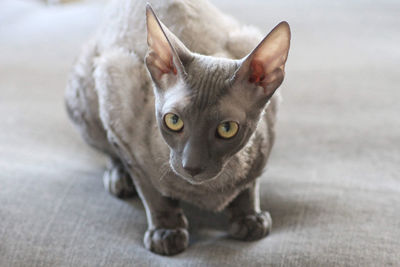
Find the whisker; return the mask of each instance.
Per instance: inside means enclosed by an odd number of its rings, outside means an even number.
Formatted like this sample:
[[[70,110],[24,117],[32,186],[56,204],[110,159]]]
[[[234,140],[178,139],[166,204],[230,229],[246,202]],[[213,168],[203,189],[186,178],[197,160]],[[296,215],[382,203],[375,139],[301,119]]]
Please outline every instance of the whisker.
[[[161,175],[159,179],[160,181],[171,171],[169,167],[169,162],[165,162],[167,163],[163,163],[160,168],[161,170],[162,175]],[[163,170],[164,169],[166,170]]]

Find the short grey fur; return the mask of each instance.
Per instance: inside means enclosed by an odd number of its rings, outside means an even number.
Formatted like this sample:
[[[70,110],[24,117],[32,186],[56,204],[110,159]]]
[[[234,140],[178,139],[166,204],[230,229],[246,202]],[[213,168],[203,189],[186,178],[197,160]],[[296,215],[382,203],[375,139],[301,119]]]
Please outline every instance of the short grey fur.
[[[290,29],[286,22],[279,23],[262,41],[258,32],[243,28],[235,21],[221,13],[207,1],[153,1],[154,9],[172,30],[170,30],[159,20],[150,6],[138,1],[116,1],[109,7],[111,15],[100,28],[98,33],[84,48],[71,74],[66,91],[66,102],[68,113],[87,143],[109,155],[110,164],[104,176],[104,183],[107,190],[119,197],[132,196],[137,191],[146,209],[148,227],[144,239],[145,247],[158,254],[172,255],[183,251],[188,245],[188,222],[179,205],[179,199],[209,210],[220,211],[226,208],[230,211],[230,236],[242,240],[256,240],[266,236],[270,231],[272,222],[269,213],[260,209],[258,180],[267,162],[274,140],[274,128],[279,97],[277,90],[284,78],[284,66],[287,59],[290,42]],[[217,126],[225,122],[235,122],[238,126],[237,134],[228,139],[219,138],[216,132]],[[211,16],[214,27],[204,36],[211,44],[205,48],[194,34],[202,29],[204,24]],[[164,121],[167,114],[176,114],[185,125],[179,132],[170,130]],[[235,45],[218,47],[218,43],[229,38],[229,31],[243,32],[242,41],[239,33]],[[145,35],[147,29],[147,46]]]

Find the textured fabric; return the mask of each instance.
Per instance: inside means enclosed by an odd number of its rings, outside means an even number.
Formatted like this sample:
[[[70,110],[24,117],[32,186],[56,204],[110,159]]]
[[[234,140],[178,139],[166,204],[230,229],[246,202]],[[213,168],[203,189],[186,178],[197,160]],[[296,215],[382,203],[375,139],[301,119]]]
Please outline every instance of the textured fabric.
[[[122,201],[105,194],[101,179],[106,160],[83,142],[68,120],[64,110],[63,93],[68,71],[83,42],[94,29],[101,12],[101,4],[76,4],[48,7],[29,1],[1,1],[0,9],[0,266],[269,266],[398,266],[400,262],[400,94],[399,3],[394,1],[367,2],[363,1],[247,1],[249,6],[245,9],[244,2],[223,0],[215,3],[242,21],[260,26],[266,33],[280,20],[288,20],[292,28],[293,40],[287,68],[287,78],[282,87],[283,101],[278,122],[277,139],[268,168],[262,180],[261,207],[270,211],[273,219],[273,232],[265,240],[249,243],[230,240],[226,235],[227,221],[223,214],[215,215],[186,206],[191,227],[191,244],[185,252],[173,257],[163,257],[148,252],[141,244],[147,221],[140,200]]]

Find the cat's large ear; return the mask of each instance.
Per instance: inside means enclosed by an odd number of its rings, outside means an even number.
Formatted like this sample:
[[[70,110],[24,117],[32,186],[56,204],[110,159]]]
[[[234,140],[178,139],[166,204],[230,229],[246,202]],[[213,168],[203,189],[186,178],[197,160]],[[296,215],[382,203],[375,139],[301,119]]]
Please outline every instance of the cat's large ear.
[[[290,28],[287,22],[281,22],[272,30],[250,54],[244,58],[238,70],[235,74],[234,81],[235,85],[240,85],[241,89],[239,90],[249,90],[253,92],[246,92],[246,95],[250,97],[255,101],[264,105],[283,81],[285,72],[284,71],[290,45],[290,39],[291,37]]]
[[[149,4],[146,7],[147,29],[147,35],[148,51],[145,60],[147,67],[154,81],[160,89],[165,89],[175,83],[180,76],[185,75],[184,64],[191,56],[190,52],[180,40],[171,32],[168,29],[157,17]]]

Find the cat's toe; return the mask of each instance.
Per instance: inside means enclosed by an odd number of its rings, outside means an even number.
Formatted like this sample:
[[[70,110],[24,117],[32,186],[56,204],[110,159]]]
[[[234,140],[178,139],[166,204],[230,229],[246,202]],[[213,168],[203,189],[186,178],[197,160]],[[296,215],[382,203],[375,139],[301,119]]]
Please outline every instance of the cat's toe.
[[[147,230],[144,237],[144,241],[145,247],[155,253],[163,255],[172,255],[177,254],[183,251],[188,246],[189,236],[187,229],[183,228],[171,229],[166,229],[160,228],[162,229],[151,229]]]
[[[124,170],[122,166],[117,165],[107,169],[104,174],[103,179],[104,186],[106,191],[115,196],[122,199],[129,198],[136,196],[137,194],[135,187],[128,173]]]
[[[267,212],[264,211],[256,214],[252,214],[240,217],[237,217],[232,220],[230,224],[229,233],[234,239],[249,241],[257,240],[262,238],[268,235],[271,230],[272,222],[271,215]]]

